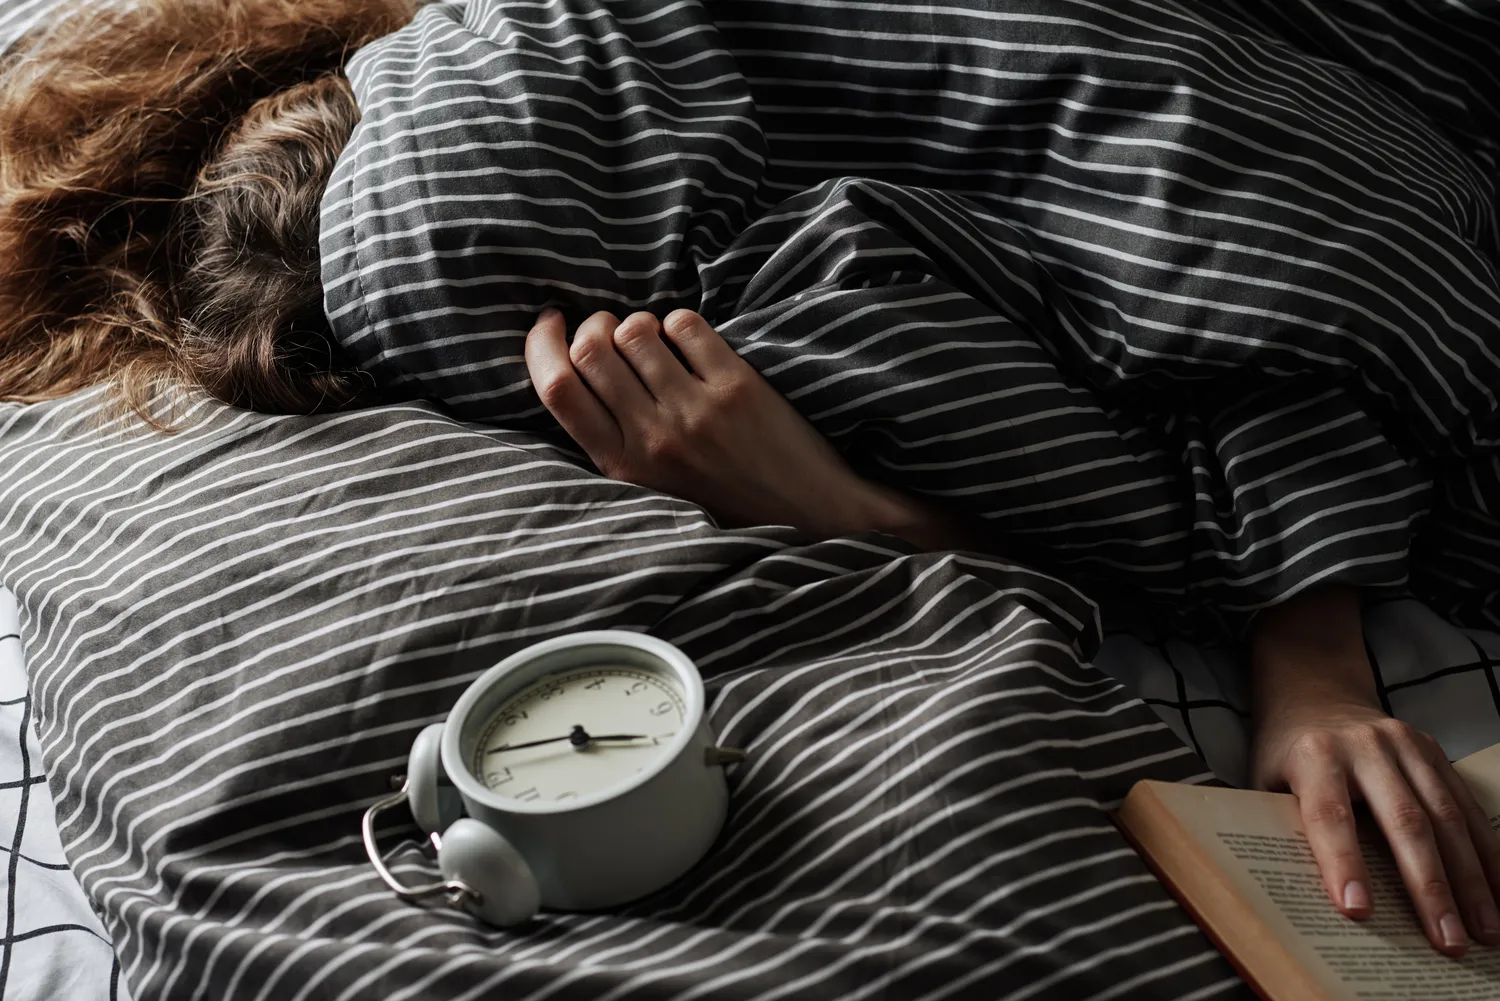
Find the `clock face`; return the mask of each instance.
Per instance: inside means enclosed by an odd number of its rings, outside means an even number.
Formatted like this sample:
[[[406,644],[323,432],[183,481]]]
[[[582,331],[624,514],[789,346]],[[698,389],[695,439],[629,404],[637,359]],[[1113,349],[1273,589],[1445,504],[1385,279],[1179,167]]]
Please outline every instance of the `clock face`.
[[[546,676],[506,698],[485,724],[474,752],[473,772],[485,786],[498,795],[522,801],[562,801],[587,796],[627,782],[668,755],[681,728],[686,724],[687,704],[680,686],[670,675],[647,668],[607,665],[568,670]]]

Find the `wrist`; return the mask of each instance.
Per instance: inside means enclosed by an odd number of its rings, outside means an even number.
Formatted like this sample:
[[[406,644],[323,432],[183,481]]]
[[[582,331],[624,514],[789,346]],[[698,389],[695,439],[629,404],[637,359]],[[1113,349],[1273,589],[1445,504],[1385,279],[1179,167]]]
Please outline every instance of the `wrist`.
[[[928,551],[973,548],[973,541],[963,531],[958,517],[913,495],[870,481],[862,481],[860,499],[855,509],[860,523],[857,530],[876,531],[899,538],[921,549]]]
[[[915,499],[902,492],[871,481],[861,480],[862,486],[858,515],[863,530],[876,531],[912,541],[911,536],[921,532],[923,518]]]
[[[1311,707],[1359,706],[1379,709],[1379,699],[1363,639],[1361,612],[1358,593],[1348,588],[1328,588],[1298,596],[1261,614],[1253,629],[1251,666],[1253,702],[1257,719],[1273,715],[1305,712]]]

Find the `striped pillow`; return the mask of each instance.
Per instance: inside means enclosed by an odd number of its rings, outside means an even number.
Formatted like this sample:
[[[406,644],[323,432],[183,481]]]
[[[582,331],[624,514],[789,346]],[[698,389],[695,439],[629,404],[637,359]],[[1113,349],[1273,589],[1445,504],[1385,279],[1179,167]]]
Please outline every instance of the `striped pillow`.
[[[66,855],[112,936],[134,997],[220,999],[390,996],[443,999],[500,991],[517,998],[762,998],[789,985],[817,997],[996,995],[1027,982],[1076,998],[1129,982],[1170,997],[1227,995],[1238,981],[1116,833],[1103,812],[1137,778],[1206,779],[1204,767],[1145,706],[1081,662],[1097,640],[1093,607],[1056,581],[993,559],[912,555],[880,537],[804,544],[785,530],[721,531],[690,504],[584,473],[540,438],[457,422],[426,406],[396,406],[315,418],[263,416],[193,401],[185,431],[169,439],[98,417],[98,393],[54,403],[0,407],[0,583],[18,598],[39,734]],[[682,646],[707,676],[716,730],[752,755],[731,777],[734,811],[721,844],[692,876],[657,897],[610,915],[546,914],[531,928],[497,933],[456,912],[400,904],[363,861],[358,816],[401,768],[413,735],[446,712],[477,673],[533,640],[600,625],[648,631]],[[406,829],[383,832],[405,879],[432,874]]]

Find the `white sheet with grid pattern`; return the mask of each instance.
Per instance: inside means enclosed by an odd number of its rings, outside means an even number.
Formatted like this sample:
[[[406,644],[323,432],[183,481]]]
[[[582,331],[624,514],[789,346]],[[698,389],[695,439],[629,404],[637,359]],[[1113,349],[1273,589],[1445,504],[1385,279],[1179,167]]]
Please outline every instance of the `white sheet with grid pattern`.
[[[5,866],[0,891],[4,893],[3,925],[0,929],[0,999],[7,1001],[114,1001],[127,998],[107,936],[64,860],[50,795],[42,773],[40,752],[32,723],[27,677],[22,660],[14,599],[8,591],[0,588],[0,866]]]

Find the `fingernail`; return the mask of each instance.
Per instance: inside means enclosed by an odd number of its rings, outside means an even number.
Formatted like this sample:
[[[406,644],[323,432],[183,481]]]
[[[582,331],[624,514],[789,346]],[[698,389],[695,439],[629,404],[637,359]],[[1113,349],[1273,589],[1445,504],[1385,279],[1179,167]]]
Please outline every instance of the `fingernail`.
[[[1360,881],[1351,881],[1345,884],[1343,895],[1344,908],[1348,911],[1361,911],[1369,909],[1371,905],[1370,897],[1367,889]]]
[[[1448,913],[1440,917],[1439,926],[1444,945],[1450,948],[1461,948],[1469,943],[1462,923],[1456,914]]]
[[[1488,937],[1495,937],[1500,936],[1500,911],[1493,902],[1483,902],[1479,908],[1479,926],[1484,935]]]

